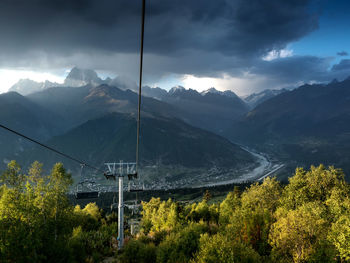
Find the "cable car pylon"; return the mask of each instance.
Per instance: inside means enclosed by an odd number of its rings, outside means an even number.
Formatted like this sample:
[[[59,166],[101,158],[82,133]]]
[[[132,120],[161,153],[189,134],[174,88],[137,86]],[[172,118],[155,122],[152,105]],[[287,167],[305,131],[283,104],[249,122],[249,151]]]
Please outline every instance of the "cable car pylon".
[[[124,244],[124,203],[123,192],[124,188],[123,183],[124,178],[127,174],[129,181],[128,188],[130,192],[135,192],[142,191],[140,187],[138,188],[133,187],[135,182],[134,179],[139,179],[139,160],[140,132],[141,110],[141,98],[143,65],[143,57],[144,35],[145,11],[145,0],[142,0],[142,8],[141,31],[140,56],[139,86],[138,95],[137,124],[136,152],[136,162],[132,163],[125,163],[121,161],[118,163],[105,163],[106,167],[107,165],[108,172],[104,174],[107,179],[114,179],[115,181],[118,176],[119,197],[118,210],[118,248],[121,249]]]
[[[104,174],[107,179],[111,179],[116,180],[117,177],[118,179],[119,196],[118,209],[118,247],[120,250],[123,246],[124,242],[124,200],[123,195],[124,187],[123,183],[124,177],[128,175],[129,174],[135,173],[136,169],[136,163],[125,163],[122,161],[118,162],[120,163],[105,163],[106,166],[108,171]]]

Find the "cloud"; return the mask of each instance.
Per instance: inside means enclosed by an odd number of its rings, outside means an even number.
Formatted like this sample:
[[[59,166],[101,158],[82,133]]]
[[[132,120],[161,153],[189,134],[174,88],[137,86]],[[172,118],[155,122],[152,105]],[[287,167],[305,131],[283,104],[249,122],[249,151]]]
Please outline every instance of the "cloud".
[[[144,72],[145,80],[150,85],[167,76],[182,75],[215,79],[217,85],[227,88],[240,86],[248,90],[281,87],[307,81],[326,81],[336,76],[340,78],[346,75],[347,62],[341,62],[331,68],[332,58],[323,58],[312,56],[295,56],[287,45],[296,41],[318,28],[318,14],[309,7],[312,0],[205,0],[199,1],[177,0],[147,0],[146,15]],[[15,68],[45,70],[52,72],[77,66],[120,74],[136,80],[138,75],[141,1],[114,0],[1,0],[0,5],[0,68]],[[347,53],[339,52],[338,55]]]
[[[348,56],[349,55],[348,52],[344,51],[340,51],[342,52],[337,52],[337,55],[340,56]]]
[[[289,57],[293,55],[293,50],[286,49],[283,49],[279,50],[273,50],[267,53],[266,55],[261,58],[266,61],[271,61],[276,59],[281,58]]]
[[[259,57],[273,50],[283,49],[287,44],[300,38],[317,28],[317,17],[307,11],[309,1],[305,0],[261,0],[204,0],[200,2],[184,0],[153,0],[147,2],[145,52],[152,55],[170,59],[178,58],[177,71],[192,58],[189,54],[194,51],[208,58],[208,63],[214,54],[218,53],[240,64],[243,59],[248,65],[252,58]],[[78,54],[86,60],[97,55],[106,56],[118,54],[137,54],[139,48],[140,10],[141,6],[133,1],[111,0],[3,0],[0,4],[0,31],[2,35],[0,43],[1,56],[6,55],[6,61],[14,65],[18,64],[22,65],[36,59],[49,58],[59,57],[66,60],[68,64],[73,64],[70,60]],[[200,70],[193,68],[190,73],[200,74]],[[41,57],[36,56],[41,52]],[[49,67],[51,63],[45,63]]]
[[[346,70],[346,71],[350,72],[350,59],[345,59],[341,60],[338,64],[333,65],[332,70],[332,71],[336,72],[338,71],[342,71]]]

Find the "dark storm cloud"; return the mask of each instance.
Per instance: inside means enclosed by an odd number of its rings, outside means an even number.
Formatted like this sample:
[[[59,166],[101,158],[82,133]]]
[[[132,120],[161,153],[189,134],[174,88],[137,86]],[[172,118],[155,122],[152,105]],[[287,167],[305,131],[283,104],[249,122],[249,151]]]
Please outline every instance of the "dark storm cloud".
[[[321,58],[313,56],[294,56],[290,57],[277,59],[270,61],[262,61],[256,64],[252,69],[252,73],[268,76],[272,78],[276,78],[283,82],[302,81],[307,81],[318,80],[322,79],[324,74],[328,71],[332,58]],[[327,78],[329,76],[324,76]]]
[[[331,58],[322,58],[310,56],[296,56],[266,61],[260,59],[270,51],[284,49],[286,45],[303,37],[318,27],[318,14],[315,8],[310,8],[310,0],[205,0],[198,1],[177,0],[147,0],[146,12],[145,55],[145,75],[149,82],[167,74],[192,74],[197,76],[218,77],[225,75],[244,78],[248,73],[260,77],[269,78],[271,84],[286,83],[295,83],[301,81],[325,81],[331,78],[345,75],[345,70],[337,70],[347,68],[347,62],[341,62],[331,69]],[[117,74],[137,75],[140,26],[141,1],[125,0],[1,0],[0,5],[0,67],[24,67],[50,69],[74,66],[112,71]],[[339,52],[338,55],[345,55],[346,52]]]
[[[205,0],[199,1],[177,0],[150,0],[147,6],[146,31],[146,45],[145,50],[149,53],[170,56],[177,56],[188,50],[193,50],[209,52],[218,52],[229,56],[247,57],[258,56],[270,50],[282,48],[291,41],[296,40],[308,33],[317,27],[317,17],[306,12],[308,1],[304,0],[259,0]],[[33,50],[37,50],[65,56],[79,52],[85,53],[94,52],[137,52],[139,46],[140,12],[141,1],[115,0],[2,0],[0,4],[0,28],[1,34],[0,47],[2,51],[15,55],[22,55]]]
[[[251,68],[250,73],[260,75],[268,79],[268,83],[277,87],[280,86],[297,86],[303,83],[324,82],[328,82],[333,79],[342,80],[350,76],[350,60],[342,60],[337,64],[331,66],[334,59],[333,57],[322,58],[314,56],[293,56],[285,58],[281,58],[270,61],[264,61],[256,62],[255,66]]]
[[[349,55],[348,52],[344,51],[340,51],[342,52],[337,52],[337,55],[340,56],[348,56]]]
[[[350,59],[345,59],[341,60],[338,64],[333,65],[332,70],[333,71],[342,71],[346,70],[350,72]]]

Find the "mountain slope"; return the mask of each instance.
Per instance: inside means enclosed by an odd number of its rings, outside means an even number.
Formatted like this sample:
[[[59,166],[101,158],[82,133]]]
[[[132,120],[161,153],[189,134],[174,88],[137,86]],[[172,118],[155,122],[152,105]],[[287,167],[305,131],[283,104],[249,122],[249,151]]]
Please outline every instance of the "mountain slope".
[[[204,171],[214,167],[226,170],[246,168],[247,166],[254,165],[255,160],[253,156],[227,140],[214,134],[191,126],[179,120],[157,117],[143,117],[141,123],[141,137],[140,154],[141,168],[157,165],[163,169],[167,167],[167,172],[160,177],[164,177],[168,173],[174,174],[176,180],[182,179],[184,170],[191,171],[191,177],[195,177],[193,171]],[[122,160],[131,162],[135,160],[136,126],[135,118],[129,115],[112,113],[98,119],[90,120],[60,136],[55,137],[48,141],[47,144],[73,156],[84,160],[91,164],[101,167],[104,163]],[[60,159],[69,168],[75,171],[79,168],[76,164],[38,147],[24,154],[27,164],[35,160],[43,161],[48,167]]]
[[[38,140],[46,140],[63,131],[60,125],[61,118],[53,113],[37,105],[21,95],[15,92],[9,92],[0,95],[0,123],[12,129]],[[31,144],[19,137],[1,129],[0,132],[0,159],[2,162],[6,159],[10,158],[11,155],[22,152],[25,148]]]
[[[144,164],[153,163],[160,158],[163,164],[172,165],[182,165],[188,167],[211,167],[214,163],[219,166],[228,167],[238,166],[253,160],[250,154],[223,138],[214,134],[188,125],[180,120],[163,118],[144,117],[141,123],[141,162]],[[102,117],[88,121],[64,134],[50,139],[48,143],[74,155],[83,157],[88,161],[98,165],[107,160],[117,160],[121,159],[130,160],[135,160],[136,126],[135,118],[130,115],[112,113]]]
[[[28,95],[28,98],[32,101],[58,114],[64,118],[67,128],[71,128],[84,122],[111,112],[132,113],[136,113],[137,107],[138,96],[136,93],[129,90],[122,90],[116,87],[115,87],[104,84],[99,86],[95,87],[89,85],[75,88],[67,87],[60,87],[52,88],[39,92]],[[146,115],[153,114],[165,116],[177,116],[178,114],[176,110],[170,105],[155,99],[144,97],[142,99],[142,110]]]
[[[267,89],[263,91],[258,93],[254,93],[244,98],[244,100],[250,107],[252,109],[254,108],[265,101],[274,97],[287,91],[286,89],[274,90]]]
[[[232,92],[220,92],[214,89],[211,89],[206,92],[201,93],[191,89],[187,90],[180,86],[171,89],[167,94],[162,96],[162,100],[172,105],[182,111],[181,118],[191,125],[220,134],[235,120],[242,116],[242,115],[248,111],[248,106],[237,96]]]
[[[340,82],[333,82],[327,85],[304,85],[295,90],[281,94],[259,105],[245,116],[242,121],[231,128],[230,135],[233,140],[252,145],[252,146],[275,153],[276,156],[285,160],[294,160],[297,164],[306,165],[322,163],[338,165],[348,171],[350,171],[350,164],[349,160],[350,148],[350,78]]]
[[[122,76],[119,76],[113,79],[109,78],[101,79],[95,71],[88,69],[81,69],[74,66],[67,76],[63,84],[53,83],[49,82],[41,83],[29,80],[21,80],[11,88],[29,97],[32,101],[57,113],[65,120],[65,128],[70,128],[87,120],[93,118],[100,116],[105,113],[114,111],[128,113],[133,112],[135,98],[130,91],[137,93],[138,89],[137,85],[134,81]],[[144,111],[151,111],[179,118],[190,124],[216,133],[221,135],[229,126],[231,122],[239,118],[250,109],[233,91],[219,91],[214,88],[209,89],[200,93],[194,90],[187,90],[180,86],[172,88],[169,92],[160,88],[152,88],[145,86],[142,90],[142,94],[145,97],[141,106],[145,107]],[[110,88],[107,90],[106,86],[115,87],[122,91],[118,93]],[[101,107],[101,103],[96,103],[97,100],[101,102],[109,96],[109,101],[105,100],[105,105]],[[105,90],[103,95],[100,91],[92,90],[96,88],[101,89],[101,85]],[[91,98],[94,94],[102,94],[101,98]],[[92,103],[99,104],[100,108],[93,107]],[[120,101],[119,96],[125,97]],[[126,96],[127,92],[130,96]]]

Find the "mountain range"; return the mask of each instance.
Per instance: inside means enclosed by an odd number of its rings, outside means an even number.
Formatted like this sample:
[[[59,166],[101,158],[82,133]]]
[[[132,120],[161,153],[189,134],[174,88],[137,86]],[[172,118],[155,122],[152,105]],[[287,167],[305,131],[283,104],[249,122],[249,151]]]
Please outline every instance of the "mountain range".
[[[150,143],[142,146],[142,162],[146,167],[155,162],[169,169],[165,172],[176,170],[173,180],[184,177],[186,173],[199,173],[217,166],[221,172],[256,165],[256,158],[232,142],[247,146],[267,154],[272,158],[285,164],[289,172],[297,166],[323,163],[340,167],[350,172],[350,103],[350,78],[343,81],[333,81],[328,84],[304,85],[293,90],[267,90],[241,98],[231,91],[219,91],[214,88],[202,92],[178,86],[167,91],[160,88],[153,88],[146,86],[142,88],[142,100],[143,136]],[[126,78],[102,79],[93,71],[73,68],[63,83],[56,86],[48,82],[46,87],[42,84],[37,91],[23,96],[15,92],[10,92],[0,95],[0,122],[33,137],[46,142],[65,151],[71,152],[99,165],[104,160],[112,158],[134,159],[135,119],[137,107],[137,85]],[[0,131],[2,136],[0,154],[0,158],[4,161],[14,158],[24,157],[23,162],[30,160],[39,159],[50,164],[59,159],[4,131]],[[18,91],[25,88],[35,86],[33,82],[20,81],[16,87]],[[70,169],[75,165],[69,164]]]
[[[63,84],[47,82],[43,83],[39,83],[29,80],[21,80],[12,87],[9,91],[15,91],[30,98],[34,102],[44,107],[50,108],[54,112],[59,112],[61,116],[67,116],[71,119],[70,127],[74,126],[79,119],[81,123],[92,117],[96,117],[99,113],[94,111],[90,113],[86,107],[92,105],[86,101],[94,99],[96,103],[109,104],[109,111],[116,111],[129,112],[136,107],[133,103],[138,99],[135,95],[132,99],[132,92],[138,92],[138,88],[135,82],[123,76],[119,76],[113,79],[109,78],[101,79],[95,71],[87,69],[81,69],[74,67],[67,76]],[[142,95],[144,96],[143,105],[149,108],[149,102],[154,109],[156,104],[159,106],[157,110],[165,114],[177,117],[192,125],[221,134],[228,128],[231,122],[238,119],[249,110],[249,106],[232,91],[219,91],[214,88],[212,88],[200,93],[195,90],[189,89],[179,86],[173,88],[168,91],[160,88],[153,88],[146,86],[142,88]],[[119,88],[113,92],[119,92],[119,95],[115,94],[120,101],[121,90],[129,94],[123,93],[125,103],[126,103],[125,96],[131,98],[129,107],[131,108],[127,109],[125,104],[120,110],[121,102],[116,103],[102,94],[101,87],[99,91],[93,90],[94,94],[89,94],[90,90],[98,87],[102,85],[106,89]],[[89,116],[82,116],[82,112],[87,113]],[[65,95],[69,91],[70,97]],[[98,91],[100,96],[95,96]]]
[[[64,83],[72,87],[62,85],[44,88],[24,96],[16,92],[10,92],[0,95],[1,108],[0,123],[64,152],[86,161],[91,164],[101,167],[105,161],[117,161],[122,160],[131,161],[135,159],[136,123],[135,119],[138,95],[132,90],[109,85],[98,81],[98,76],[91,71],[81,72],[75,68],[68,76]],[[241,108],[244,103],[236,96],[232,94],[227,95],[211,91],[201,94],[195,91],[182,89],[173,89],[160,99],[143,96],[142,101],[141,146],[141,164],[146,167],[156,164],[161,169],[162,173],[167,175],[168,180],[177,181],[193,177],[193,174],[199,174],[214,169],[220,173],[238,170],[256,166],[256,158],[246,151],[222,137],[195,125],[196,117],[201,111],[203,120],[207,118],[209,122],[205,124],[210,126],[210,118],[216,117],[206,113],[205,107],[211,108],[218,115],[226,109],[222,106],[227,104],[228,110],[232,110],[236,106],[229,106],[231,102],[238,103]],[[45,163],[47,169],[56,161],[62,161],[74,174],[78,174],[79,166],[54,154],[5,131],[2,131],[0,157],[3,164],[12,159],[18,159],[26,168],[34,159]],[[197,109],[190,108],[190,102],[197,103]],[[185,102],[176,105],[175,100]],[[150,176],[155,175],[152,171]]]
[[[350,78],[343,81],[333,81],[328,84],[324,84],[304,85],[294,90],[284,92],[260,104],[248,113],[238,122],[231,126],[226,135],[235,141],[272,154],[277,158],[289,163],[294,168],[298,165],[307,166],[322,163],[343,168],[346,172],[350,172]]]

